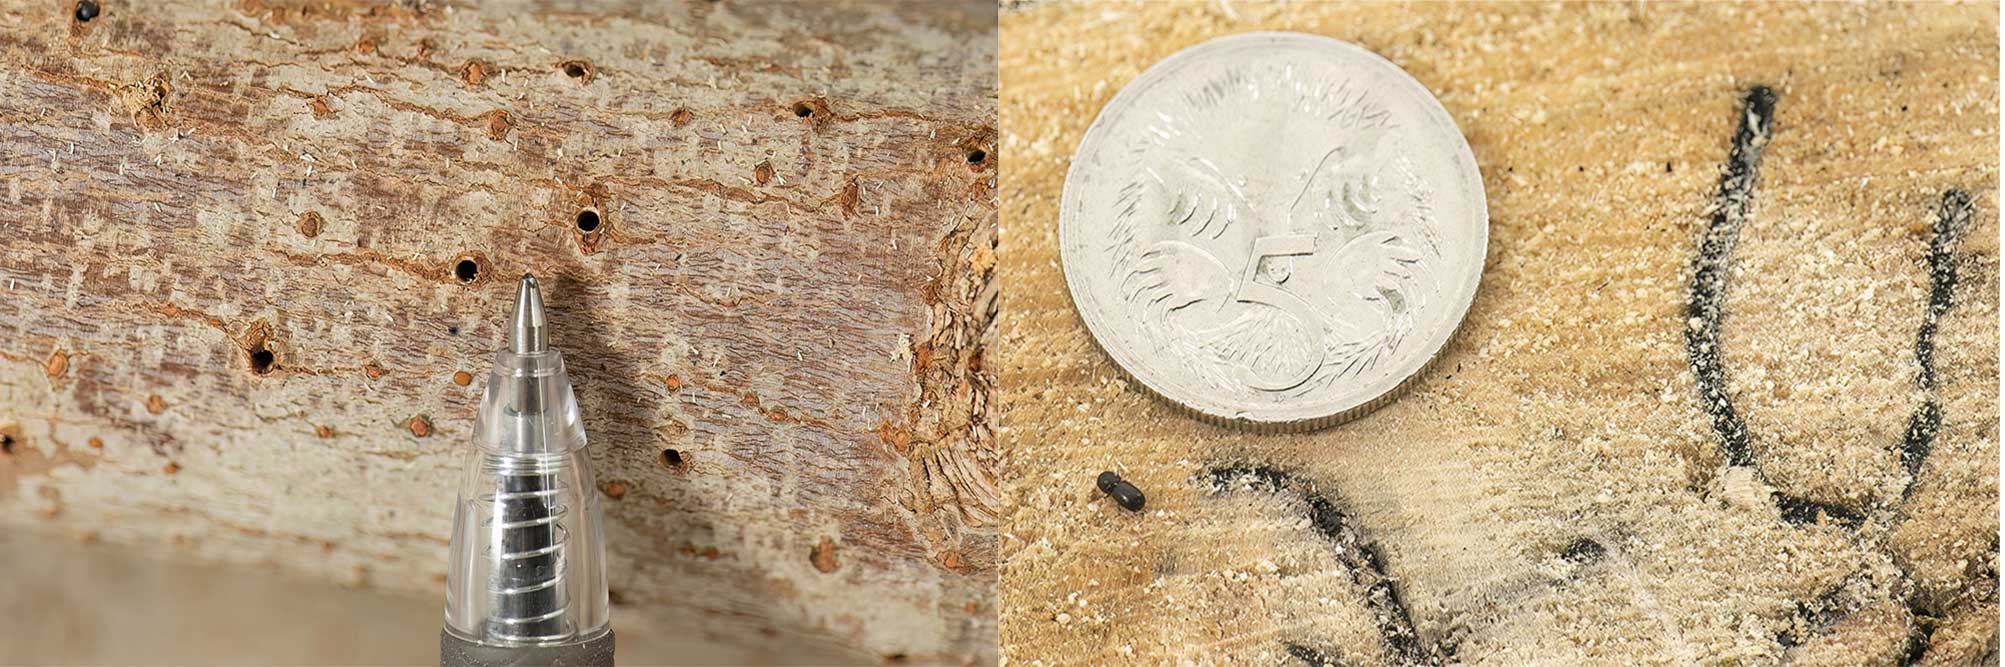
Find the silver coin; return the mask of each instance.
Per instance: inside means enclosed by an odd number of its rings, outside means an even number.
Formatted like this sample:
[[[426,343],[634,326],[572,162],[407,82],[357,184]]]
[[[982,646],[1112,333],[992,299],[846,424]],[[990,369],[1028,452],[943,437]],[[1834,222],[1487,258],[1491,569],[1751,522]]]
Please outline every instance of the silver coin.
[[[1395,65],[1356,45],[1324,37],[1291,33],[1250,33],[1208,41],[1172,55],[1144,72],[1103,108],[1075,152],[1063,192],[1059,226],[1062,264],[1075,307],[1101,348],[1140,385],[1203,418],[1269,430],[1317,428],[1353,418],[1381,405],[1432,362],[1458,327],[1476,292],[1487,248],[1488,220],[1484,188],[1473,156],[1457,125],[1428,90]]]

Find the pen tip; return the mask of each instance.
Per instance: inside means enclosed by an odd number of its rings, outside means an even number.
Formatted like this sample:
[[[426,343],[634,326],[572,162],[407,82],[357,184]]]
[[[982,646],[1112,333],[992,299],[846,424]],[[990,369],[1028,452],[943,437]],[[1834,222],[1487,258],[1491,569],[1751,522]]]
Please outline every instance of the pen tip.
[[[543,303],[539,284],[533,275],[525,273],[520,280],[512,320],[510,346],[513,352],[520,354],[544,352],[548,346]]]

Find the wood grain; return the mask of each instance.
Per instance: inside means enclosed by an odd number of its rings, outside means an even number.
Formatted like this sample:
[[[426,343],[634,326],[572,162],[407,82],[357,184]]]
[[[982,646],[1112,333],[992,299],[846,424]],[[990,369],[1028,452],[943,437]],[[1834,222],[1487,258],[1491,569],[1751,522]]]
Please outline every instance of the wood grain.
[[[0,10],[0,434],[0,522],[149,547],[172,558],[283,568],[361,586],[436,592],[443,578],[453,479],[516,275],[539,275],[584,408],[604,500],[615,606],[670,611],[719,641],[749,647],[823,643],[843,648],[824,660],[990,661],[995,657],[996,453],[983,357],[994,306],[996,80],[993,4],[874,5],[711,2],[627,3],[582,12],[571,3],[304,2],[146,3],[107,0],[93,21],[77,21],[70,2],[13,3]]]
[[[1374,4],[1037,3],[1004,12],[1001,33],[1005,309],[999,360],[1005,407],[1005,494],[1017,502],[1004,524],[1001,639],[1008,664],[1964,665],[1997,662],[1998,396],[1998,6]],[[1439,363],[1404,397],[1359,421],[1306,435],[1262,436],[1199,424],[1141,393],[1098,351],[1070,307],[1057,259],[1056,210],[1071,152],[1101,106],[1153,62],[1209,38],[1253,30],[1301,30],[1356,42],[1393,61],[1435,92],[1469,139],[1484,177],[1491,217],[1491,248],[1475,305]],[[1774,121],[1748,216],[1729,259],[1719,346],[1727,389],[1749,430],[1749,460],[1732,462],[1703,405],[1686,345],[1694,266],[1750,89],[1760,83],[1775,91]],[[1968,230],[1948,259],[1960,276],[1935,336],[1936,386],[1918,383],[1917,334],[1930,307],[1933,229],[1949,191],[1974,195]],[[1914,474],[1902,462],[1911,414],[1933,396],[1943,424]],[[1149,494],[1140,516],[1117,509],[1092,484],[1099,470],[1114,470]],[[1856,511],[1857,524],[1818,508]]]

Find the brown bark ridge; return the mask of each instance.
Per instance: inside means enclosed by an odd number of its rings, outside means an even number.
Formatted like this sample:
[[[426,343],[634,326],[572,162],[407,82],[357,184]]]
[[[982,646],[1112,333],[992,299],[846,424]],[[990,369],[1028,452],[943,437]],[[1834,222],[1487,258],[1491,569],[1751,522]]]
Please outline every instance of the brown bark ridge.
[[[993,4],[872,6],[722,2],[622,3],[588,14],[561,3],[322,2],[150,3],[104,0],[88,22],[67,2],[12,3],[0,11],[0,434],[0,522],[156,547],[175,558],[268,564],[361,585],[429,592],[443,579],[452,494],[480,385],[495,349],[516,275],[538,274],[585,410],[606,514],[611,582],[621,606],[673,609],[707,635],[754,646],[808,636],[851,652],[830,660],[993,661],[997,465],[983,355],[993,313],[995,45]]]
[[[1002,643],[1008,664],[1959,665],[1997,663],[1998,427],[1998,5],[1624,5],[1253,3],[1078,4],[1049,2],[1002,15],[1003,137],[1012,162],[1003,179],[1005,312],[998,352],[1006,437]],[[1477,297],[1459,335],[1409,394],[1354,422],[1305,435],[1263,436],[1200,424],[1132,388],[1085,332],[1065,292],[1053,230],[1069,157],[1099,109],[1149,64],[1206,39],[1253,30],[1307,31],[1353,41],[1400,65],[1436,94],[1470,141],[1487,189],[1492,247]],[[1148,495],[1145,513],[1123,512],[1093,486],[1101,470],[1115,471]]]

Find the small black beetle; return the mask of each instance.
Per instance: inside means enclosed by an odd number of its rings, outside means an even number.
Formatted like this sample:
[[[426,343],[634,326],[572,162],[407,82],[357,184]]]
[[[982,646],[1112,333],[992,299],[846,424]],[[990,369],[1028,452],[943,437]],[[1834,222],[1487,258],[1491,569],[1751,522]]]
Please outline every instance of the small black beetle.
[[[1146,501],[1145,495],[1136,487],[1112,471],[1104,471],[1097,477],[1096,484],[1099,490],[1111,497],[1121,507],[1132,512],[1138,512],[1142,510]]]

